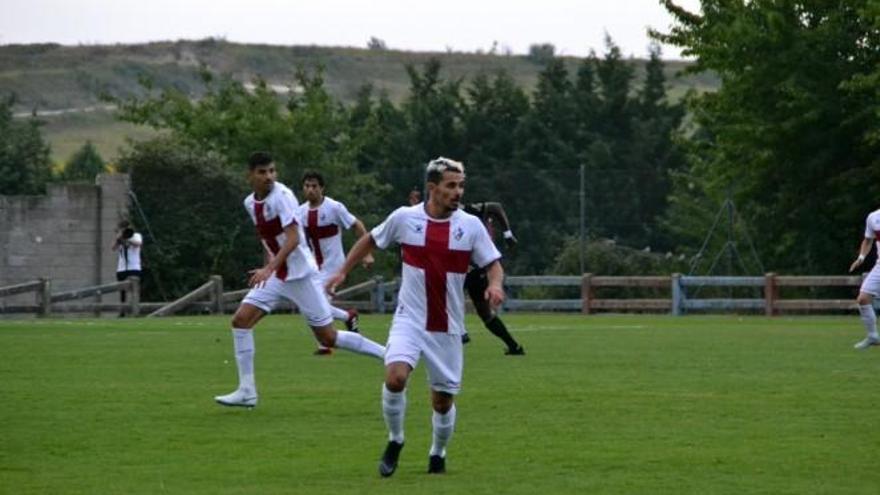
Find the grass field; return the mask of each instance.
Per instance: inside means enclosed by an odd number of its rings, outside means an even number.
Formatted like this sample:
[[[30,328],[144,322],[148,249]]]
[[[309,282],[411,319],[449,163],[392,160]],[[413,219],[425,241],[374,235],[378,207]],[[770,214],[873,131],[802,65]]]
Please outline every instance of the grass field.
[[[254,410],[225,409],[213,403],[211,396],[232,391],[237,381],[226,317],[118,320],[0,320],[0,391],[0,493],[184,493],[188,494],[397,493],[513,493],[880,494],[880,403],[877,381],[880,370],[880,348],[857,353],[850,346],[864,334],[856,316],[799,318],[534,315],[511,314],[505,318],[529,354],[523,358],[502,356],[502,345],[472,319],[456,433],[450,446],[446,476],[425,475],[430,437],[428,394],[422,367],[415,373],[408,392],[407,441],[397,474],[381,480],[375,469],[386,439],[379,401],[382,367],[373,359],[340,352],[329,358],[312,357],[313,346],[299,316],[270,316],[257,331],[256,365],[261,404]],[[384,341],[388,317],[365,316],[362,323],[365,334]]]

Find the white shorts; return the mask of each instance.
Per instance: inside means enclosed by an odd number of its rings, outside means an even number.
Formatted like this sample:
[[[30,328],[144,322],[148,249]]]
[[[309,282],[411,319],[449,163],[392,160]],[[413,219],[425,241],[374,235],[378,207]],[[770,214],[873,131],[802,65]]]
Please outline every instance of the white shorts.
[[[435,391],[444,392],[455,395],[460,391],[463,365],[463,349],[460,335],[441,332],[428,332],[416,326],[404,321],[394,321],[392,325],[386,345],[385,365],[395,362],[403,362],[415,369],[422,355],[426,363],[428,380],[430,388]]]
[[[866,293],[876,297],[880,297],[880,262],[878,262],[868,274],[861,284],[860,292]]]
[[[293,302],[306,319],[309,326],[314,327],[321,327],[331,324],[333,320],[328,302],[323,289],[318,280],[317,273],[299,279],[283,281],[274,276],[267,280],[265,284],[251,289],[244,298],[242,302],[252,305],[269,314],[283,298]]]

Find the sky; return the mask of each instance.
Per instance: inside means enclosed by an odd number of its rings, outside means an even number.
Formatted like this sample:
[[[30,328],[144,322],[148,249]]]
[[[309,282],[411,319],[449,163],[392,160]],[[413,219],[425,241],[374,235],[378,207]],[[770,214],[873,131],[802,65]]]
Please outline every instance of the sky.
[[[646,33],[648,26],[665,32],[673,20],[657,0],[468,0],[423,1],[385,0],[0,0],[0,44],[54,42],[67,45],[128,43],[213,37],[235,42],[281,45],[365,46],[372,36],[383,40],[389,48],[416,51],[489,51],[495,42],[500,53],[508,49],[515,54],[526,54],[530,45],[537,43],[552,43],[560,55],[585,56],[592,50],[603,54],[605,33],[609,34],[625,55],[645,57],[650,41]],[[663,45],[663,59],[681,58],[678,48]],[[676,4],[697,12],[700,0],[676,0]]]

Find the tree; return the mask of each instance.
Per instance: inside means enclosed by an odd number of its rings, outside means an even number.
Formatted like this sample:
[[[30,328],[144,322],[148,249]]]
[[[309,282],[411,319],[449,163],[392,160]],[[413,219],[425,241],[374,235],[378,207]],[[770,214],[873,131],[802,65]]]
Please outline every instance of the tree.
[[[71,158],[66,165],[61,175],[62,179],[67,181],[78,180],[82,180],[93,181],[98,174],[106,171],[106,167],[105,163],[91,141],[87,141]]]
[[[40,194],[45,193],[45,185],[51,178],[50,147],[44,140],[40,131],[42,123],[34,117],[21,122],[13,118],[12,108],[15,102],[14,95],[0,99],[0,194],[11,195]]]
[[[374,36],[369,39],[367,45],[367,49],[375,51],[383,51],[387,50],[387,46],[384,40],[378,38]]]
[[[550,43],[539,43],[529,45],[528,58],[534,62],[543,65],[548,63],[555,58],[555,46]]]
[[[845,2],[702,0],[702,15],[689,13],[670,0],[661,1],[677,22],[669,33],[652,33],[659,40],[683,48],[683,53],[697,58],[691,72],[713,70],[723,80],[719,91],[690,97],[694,122],[704,129],[702,144],[689,148],[693,179],[719,205],[729,190],[743,217],[750,218],[757,233],[758,249],[767,267],[794,272],[835,273],[846,267],[866,212],[876,207],[876,199],[880,194],[880,119],[876,81],[880,58],[880,33],[875,0],[856,0]],[[673,196],[685,203],[688,190],[677,189]]]

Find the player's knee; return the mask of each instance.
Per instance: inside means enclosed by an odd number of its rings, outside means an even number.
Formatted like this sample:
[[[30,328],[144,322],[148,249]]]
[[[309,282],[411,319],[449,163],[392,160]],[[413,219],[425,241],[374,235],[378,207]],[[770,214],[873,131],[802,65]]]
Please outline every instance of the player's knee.
[[[448,393],[435,391],[432,395],[432,406],[435,411],[441,414],[445,414],[451,409],[454,402],[454,396]]]
[[[236,312],[232,318],[231,324],[233,328],[251,328],[253,325],[252,319],[247,316],[241,312]]]
[[[385,385],[388,390],[395,393],[403,391],[406,387],[407,377],[404,373],[396,373],[390,372],[386,374]]]
[[[327,347],[334,347],[336,342],[336,332],[329,326],[318,329],[314,329],[314,333],[317,340],[322,346]]]
[[[872,301],[873,297],[869,294],[862,292],[858,295],[856,302],[860,305],[868,305],[872,303]]]

